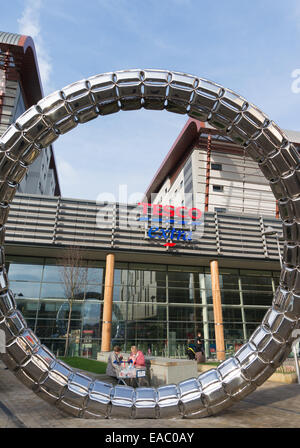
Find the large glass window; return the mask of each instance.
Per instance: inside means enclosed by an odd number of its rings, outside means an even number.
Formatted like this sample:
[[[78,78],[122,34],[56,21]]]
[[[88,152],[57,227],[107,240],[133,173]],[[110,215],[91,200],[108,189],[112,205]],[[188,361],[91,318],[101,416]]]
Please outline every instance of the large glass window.
[[[228,307],[223,307],[222,312],[223,318],[223,322],[226,323],[242,322],[242,319],[241,308],[234,308],[230,307],[226,306]]]
[[[87,282],[90,284],[102,284],[103,278],[103,268],[97,267],[88,267]]]
[[[264,291],[272,293],[272,272],[251,271],[241,270],[241,279],[242,287],[243,291],[255,291],[264,292]]]
[[[112,328],[112,343],[116,342],[128,350],[131,343],[158,355],[185,356],[185,348],[188,339],[194,339],[197,331],[201,330],[208,356],[215,356],[215,332],[210,270],[209,267],[130,263],[116,263],[114,277]],[[42,341],[62,354],[66,336],[69,306],[61,273],[62,269],[53,258],[43,258],[7,256],[7,263],[10,286],[16,298],[18,308],[22,311],[30,327],[35,330]],[[259,324],[271,304],[274,290],[278,284],[280,272],[239,269],[219,268],[225,346],[228,353],[245,341]],[[105,263],[101,261],[89,261],[86,281],[82,284],[73,304],[71,320],[71,329],[72,353],[96,356],[100,348],[101,341]]]
[[[243,301],[244,305],[251,305],[255,306],[260,305],[270,306],[272,302],[273,294],[273,292],[264,292],[257,290],[258,291],[248,292],[250,291],[243,292]]]
[[[119,301],[146,302],[152,303],[159,302],[166,302],[166,273],[162,269],[152,270],[150,265],[146,269],[147,265],[137,265],[129,264],[127,268],[117,264],[114,275],[114,301]]]
[[[46,282],[62,282],[63,280],[63,270],[62,266],[52,265],[45,265],[44,270],[43,281]]]
[[[40,296],[40,283],[27,282],[19,281],[10,281],[10,287],[15,297],[18,298],[38,299]]]
[[[17,307],[22,313],[26,320],[28,319],[32,319],[34,323],[34,321],[37,315],[40,305],[38,300],[31,300],[21,299],[17,298]]]
[[[103,298],[103,285],[101,284],[88,284],[90,285],[86,285],[85,292],[85,298],[88,299],[95,299],[102,300]]]
[[[41,293],[41,298],[44,299],[56,299],[58,298],[63,299],[67,299],[65,289],[63,283],[44,283],[42,284]]]
[[[10,281],[15,280],[20,281],[20,280],[40,282],[41,281],[43,265],[33,264],[9,263],[8,273]]]

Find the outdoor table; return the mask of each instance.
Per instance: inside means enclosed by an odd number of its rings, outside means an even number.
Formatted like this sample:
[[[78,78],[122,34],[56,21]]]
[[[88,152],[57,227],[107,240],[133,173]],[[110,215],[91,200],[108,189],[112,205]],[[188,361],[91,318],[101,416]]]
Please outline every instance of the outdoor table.
[[[143,367],[137,367],[137,368],[131,365],[130,366],[126,366],[126,362],[122,362],[119,367],[117,376],[119,383],[124,385],[127,386],[126,380],[135,379],[139,387],[139,379],[142,378],[146,377],[146,369]]]

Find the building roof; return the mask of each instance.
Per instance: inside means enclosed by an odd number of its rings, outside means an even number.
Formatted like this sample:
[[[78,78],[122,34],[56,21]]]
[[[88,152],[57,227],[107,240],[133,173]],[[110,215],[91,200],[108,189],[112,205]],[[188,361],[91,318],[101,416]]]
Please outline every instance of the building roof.
[[[300,144],[300,132],[298,131],[288,130],[284,130],[284,131],[291,142],[298,144]]]
[[[180,161],[189,147],[197,137],[201,128],[205,126],[204,123],[194,119],[189,119],[182,130],[174,143],[166,156],[151,182],[145,194],[147,198],[151,198],[151,193],[157,192],[164,180],[168,175],[176,166]]]
[[[0,42],[2,43],[6,43],[10,45],[18,45],[18,43],[20,39],[22,36],[18,34],[5,32],[0,31]]]
[[[14,72],[17,71],[20,78],[25,105],[26,109],[27,109],[36,104],[44,95],[39,69],[35,47],[33,39],[29,36],[0,31],[0,69],[6,69],[8,79],[12,76],[13,80],[15,75]],[[53,170],[56,182],[55,195],[61,195],[58,176],[53,149],[52,145],[50,145],[51,153],[50,168]],[[13,57],[11,59],[7,65],[6,58],[6,54]]]
[[[2,54],[8,51],[13,55],[15,60],[14,63],[17,70],[20,76],[24,90],[26,105],[27,108],[35,104],[44,96],[42,86],[34,42],[30,36],[28,36],[0,31],[0,50]],[[1,63],[3,66],[3,62],[1,59]]]
[[[145,196],[149,201],[152,193],[157,193],[165,180],[176,168],[176,167],[190,149],[192,143],[198,139],[201,131],[208,132],[211,134],[219,135],[220,131],[214,128],[208,123],[201,122],[190,117],[185,125],[158,169],[145,193]],[[300,132],[287,130],[284,131],[291,142],[300,144]]]

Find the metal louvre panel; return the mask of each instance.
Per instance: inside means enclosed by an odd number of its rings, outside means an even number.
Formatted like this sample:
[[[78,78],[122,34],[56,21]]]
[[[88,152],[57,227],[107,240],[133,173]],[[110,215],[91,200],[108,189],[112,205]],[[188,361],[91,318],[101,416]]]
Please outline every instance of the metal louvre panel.
[[[274,368],[282,363],[291,347],[291,331],[299,324],[299,296],[292,288],[298,276],[291,271],[299,265],[299,251],[297,241],[293,240],[298,232],[291,222],[300,217],[300,185],[297,154],[277,125],[258,109],[233,92],[215,83],[185,74],[151,70],[126,70],[109,74],[99,75],[67,86],[28,110],[1,136],[0,143],[4,164],[0,170],[0,204],[12,201],[26,163],[31,164],[41,149],[56,139],[60,132],[67,132],[79,122],[85,122],[98,116],[116,112],[121,109],[156,108],[163,108],[176,113],[184,113],[202,120],[208,120],[213,126],[222,128],[244,145],[246,153],[262,164],[274,195],[279,201],[282,215],[286,217],[285,234],[289,240],[284,244],[282,286],[277,292],[272,306],[264,318],[260,331],[236,353],[232,361],[222,363],[218,368],[199,376],[197,380],[201,388],[200,400],[195,384],[181,385],[181,393],[175,384],[157,388],[157,407],[160,417],[167,417],[196,414],[203,416],[214,414],[227,407],[235,400],[243,398],[263,382]],[[93,380],[75,373],[68,380],[67,385],[55,392],[55,380],[52,391],[40,386],[48,377],[57,360],[43,345],[34,351],[20,368],[17,364],[23,356],[21,343],[15,354],[16,362],[8,352],[4,360],[20,380],[30,388],[52,400],[63,410],[77,417],[94,414],[86,408],[90,402]],[[75,235],[71,216],[65,216],[62,220],[67,230],[53,226],[51,244],[62,244],[76,243],[91,247],[97,240],[100,248],[145,250],[149,252],[166,253],[156,242],[140,241],[141,231],[133,229],[127,230],[115,226],[95,230],[95,236],[89,237],[90,223],[79,222]],[[136,396],[133,389],[116,386],[104,411],[107,416],[133,417],[139,406],[135,406]],[[221,239],[217,227],[209,223],[210,232],[193,246],[207,254],[214,252],[222,255],[228,253],[226,230],[221,228]],[[19,311],[9,310],[8,315],[0,317],[0,328],[6,332],[7,342],[11,347],[26,330],[26,323]],[[268,244],[258,231],[256,235],[247,229],[247,246],[240,256],[256,256],[251,252],[261,240],[267,249],[255,257],[263,259],[268,258]],[[51,225],[45,232],[37,230],[34,242],[49,241]],[[2,266],[0,281],[2,295],[8,291],[6,271]],[[188,395],[198,398],[199,408],[187,409]],[[188,245],[180,243],[180,249],[183,254],[193,253]],[[145,410],[155,409],[151,400],[151,404],[145,406]],[[1,239],[4,239],[4,222],[1,231]],[[218,216],[218,223],[222,225],[223,216]],[[15,230],[16,235],[22,233],[26,236],[26,232]],[[35,232],[30,227],[27,237]],[[217,236],[220,243],[216,252]],[[14,175],[11,179],[7,168]],[[17,159],[22,161],[23,165],[18,165]],[[265,157],[270,162],[263,164]],[[232,224],[237,219],[233,215]],[[155,82],[158,88],[155,94]],[[225,235],[222,241],[222,229]]]
[[[58,199],[39,196],[24,196],[18,193],[11,204],[11,211],[8,217],[6,236],[8,242],[31,241],[54,245],[60,243],[69,244],[75,242],[92,248],[96,241],[100,248],[110,248],[112,243],[115,248],[125,248],[143,251],[160,251],[165,252],[165,250],[157,240],[144,239],[145,223],[128,219],[126,208],[120,206],[116,221],[113,211],[117,204],[108,204],[105,208],[93,201],[75,201],[64,199],[59,199],[59,209],[57,213]],[[195,239],[191,242],[178,241],[177,245],[179,249],[185,253],[195,254],[201,253],[209,255],[217,252],[216,245],[216,238],[218,233],[221,252],[226,256],[233,254],[243,257],[254,256],[264,258],[277,259],[278,255],[275,237],[266,238],[267,255],[263,249],[262,231],[259,218],[250,216],[244,217],[233,215],[218,214],[218,230],[216,226],[214,213],[205,213],[204,232],[198,240],[197,229],[193,231]],[[274,219],[263,218],[264,227],[270,226],[279,231],[278,221]],[[22,223],[22,232],[17,226]],[[3,210],[7,217],[6,205]],[[112,228],[114,232],[114,239],[112,239]]]

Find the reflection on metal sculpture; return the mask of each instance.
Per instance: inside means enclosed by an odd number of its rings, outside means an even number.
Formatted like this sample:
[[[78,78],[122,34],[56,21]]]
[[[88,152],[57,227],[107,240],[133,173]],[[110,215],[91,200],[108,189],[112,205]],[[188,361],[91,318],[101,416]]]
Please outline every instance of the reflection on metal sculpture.
[[[0,140],[1,147],[0,184],[0,244],[4,242],[5,225],[9,207],[19,183],[27,171],[27,166],[37,158],[43,148],[55,141],[62,134],[100,115],[105,115],[124,110],[148,109],[168,111],[186,115],[210,124],[226,133],[232,140],[245,148],[245,152],[255,160],[268,180],[275,197],[278,201],[285,240],[280,285],[275,294],[272,305],[247,343],[239,349],[233,357],[221,363],[217,368],[182,382],[157,388],[144,388],[134,389],[122,386],[115,387],[74,372],[47,349],[27,326],[22,314],[17,310],[14,297],[8,286],[8,281],[4,263],[4,249],[0,253],[0,329],[5,333],[6,353],[1,356],[10,370],[28,387],[45,400],[76,417],[95,418],[121,417],[146,418],[184,417],[197,418],[216,414],[252,392],[268,378],[290,353],[293,340],[292,331],[300,326],[300,273],[299,267],[300,217],[300,160],[297,151],[277,125],[258,109],[236,93],[212,82],[189,75],[160,70],[129,70],[98,75],[72,84],[44,98],[24,113],[5,133]]]

